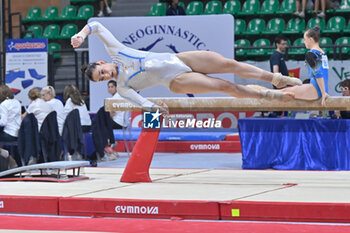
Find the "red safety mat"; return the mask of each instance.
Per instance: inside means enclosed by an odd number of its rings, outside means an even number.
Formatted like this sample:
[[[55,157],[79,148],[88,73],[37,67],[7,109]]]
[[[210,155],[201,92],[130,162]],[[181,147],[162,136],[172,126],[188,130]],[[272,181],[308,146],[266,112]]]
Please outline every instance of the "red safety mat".
[[[186,232],[193,233],[233,232],[246,233],[269,233],[273,232],[284,233],[293,233],[297,232],[308,233],[346,233],[350,232],[350,225],[309,224],[303,224],[267,222],[236,222],[214,221],[181,221],[163,220],[141,219],[116,219],[94,218],[54,217],[18,216],[0,215],[0,229],[19,230],[19,232],[24,233],[28,230],[63,231],[72,232],[76,231],[91,232],[114,232],[133,233],[138,232],[149,233],[173,233],[177,232],[186,233]]]

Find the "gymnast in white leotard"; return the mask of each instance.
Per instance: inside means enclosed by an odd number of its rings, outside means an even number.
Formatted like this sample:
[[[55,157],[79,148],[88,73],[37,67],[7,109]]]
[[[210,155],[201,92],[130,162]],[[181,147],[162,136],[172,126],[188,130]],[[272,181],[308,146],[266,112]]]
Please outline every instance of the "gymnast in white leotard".
[[[216,52],[206,51],[192,51],[175,54],[167,53],[156,53],[137,50],[127,47],[118,41],[103,25],[98,22],[90,22],[77,34],[72,37],[71,42],[72,46],[76,48],[80,46],[89,34],[96,34],[104,44],[106,49],[113,61],[109,63],[102,61],[91,63],[81,69],[93,81],[102,81],[114,78],[117,80],[117,90],[120,95],[131,102],[143,107],[146,110],[153,110],[160,109],[162,112],[167,113],[167,106],[159,106],[154,104],[137,93],[139,90],[160,84],[162,84],[169,88],[173,93],[191,93],[195,94],[211,92],[227,93],[229,95],[240,98],[257,98],[278,99],[282,101],[289,101],[294,98],[294,94],[288,92],[278,93],[267,90],[258,90],[244,86],[235,84],[229,81],[207,76],[207,74],[222,73],[233,73],[243,78],[253,78],[271,82],[276,86],[280,87],[288,85],[301,85],[301,80],[269,72],[248,64],[225,58]]]

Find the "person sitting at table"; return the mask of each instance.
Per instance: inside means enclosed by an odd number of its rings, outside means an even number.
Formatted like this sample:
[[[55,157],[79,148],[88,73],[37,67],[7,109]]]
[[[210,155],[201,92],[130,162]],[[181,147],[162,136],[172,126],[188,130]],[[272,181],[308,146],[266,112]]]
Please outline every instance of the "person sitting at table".
[[[18,136],[18,132],[21,124],[21,105],[19,101],[14,98],[14,95],[11,90],[7,85],[0,85],[0,126],[5,128],[0,132],[0,141],[16,141]]]
[[[17,141],[18,137],[18,133],[20,128],[21,122],[21,105],[19,101],[13,97],[14,95],[10,88],[6,85],[0,85],[0,126],[4,128],[0,133],[0,142],[12,142]],[[11,164],[14,164],[9,167],[10,168],[18,166],[12,157],[13,156],[18,160],[20,159],[16,146],[13,151],[14,155],[9,155],[8,151],[1,148],[0,153],[4,158],[4,162]]]
[[[46,102],[47,103],[52,106],[52,108],[56,111],[57,115],[57,121],[60,135],[62,135],[63,126],[65,118],[64,115],[64,108],[63,104],[60,100],[55,98],[56,97],[56,93],[54,88],[51,86],[45,86],[41,91],[42,97]]]
[[[27,113],[33,113],[35,116],[38,122],[38,127],[39,131],[40,131],[42,123],[43,123],[47,115],[54,110],[51,105],[50,105],[42,99],[42,95],[38,88],[33,88],[28,92],[28,96],[31,101],[31,102],[28,107],[26,113],[24,113],[22,118],[24,118],[25,117]]]
[[[79,91],[76,86],[72,85],[68,85],[64,88],[63,99],[65,103],[64,110],[65,118],[68,114],[68,113],[75,109],[78,109],[80,117],[82,129],[84,133],[90,131],[91,127],[91,119],[84,100],[83,99]]]

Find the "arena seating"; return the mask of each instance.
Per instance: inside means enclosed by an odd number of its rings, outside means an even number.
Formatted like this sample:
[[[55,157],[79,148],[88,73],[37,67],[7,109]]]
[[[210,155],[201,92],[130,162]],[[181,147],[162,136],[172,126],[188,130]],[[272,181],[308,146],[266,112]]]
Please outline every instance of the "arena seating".
[[[185,9],[187,15],[229,14],[235,16],[235,40],[239,40],[243,39],[248,40],[251,45],[258,39],[265,39],[270,41],[269,45],[273,46],[273,41],[275,36],[280,33],[288,36],[292,42],[292,46],[299,43],[304,31],[313,26],[318,24],[321,28],[321,34],[327,38],[322,45],[331,45],[331,41],[335,42],[339,37],[350,36],[350,20],[347,22],[350,12],[350,8],[331,9],[327,10],[326,19],[312,16],[312,10],[307,11],[305,19],[295,17],[291,14],[295,11],[295,0],[211,0],[201,1],[195,0],[178,3]],[[94,15],[96,0],[70,0],[71,4],[63,8],[60,14],[57,7],[50,7],[43,9],[35,6],[29,9],[23,20],[26,29],[25,38],[37,38],[44,34],[47,27],[53,23],[57,24],[61,30],[56,34],[48,36],[50,43],[59,43],[63,45],[69,42],[65,41],[73,31],[81,29],[87,19]],[[151,5],[148,16],[165,16],[168,4],[163,0]],[[294,55],[300,54],[301,49],[295,48],[291,48],[289,54],[291,59],[302,59],[302,57]],[[239,60],[246,60],[248,53],[242,49],[237,49],[236,58]],[[342,58],[346,59],[350,57],[347,48],[344,48],[345,53],[342,53]],[[340,6],[346,5],[350,6],[350,0],[341,0]],[[259,60],[267,60],[269,52],[263,56],[259,56]],[[334,53],[332,48],[325,48],[330,55]],[[346,45],[347,39],[337,45]],[[67,24],[76,24],[76,27],[71,25],[67,27]],[[247,42],[241,45],[246,46]],[[239,43],[235,43],[237,47]]]
[[[341,0],[340,9],[328,9],[326,12],[326,18],[322,18],[316,17],[312,14],[312,10],[307,10],[305,18],[297,18],[292,14],[295,10],[295,0],[242,0],[198,1],[193,1],[179,2],[183,6],[187,15],[222,14],[230,14],[234,16],[235,20],[235,38],[236,53],[236,59],[241,60],[254,59],[251,52],[242,48],[251,45],[258,39],[265,39],[270,41],[269,45],[273,46],[274,37],[278,34],[284,34],[292,41],[291,46],[303,46],[302,42],[303,32],[306,30],[318,24],[321,28],[321,34],[326,38],[322,40],[321,45],[332,45],[339,37],[350,36],[350,21],[346,22],[350,14],[350,0]],[[290,48],[288,54],[290,58],[298,60],[305,59],[301,56],[305,49],[300,48]],[[350,58],[349,49],[344,46],[342,56],[343,57],[329,56],[330,59],[346,59]],[[261,51],[261,56],[255,57],[255,60],[267,60],[269,56],[271,48],[266,48],[265,52]],[[152,15],[164,15],[166,10],[164,7],[166,4],[164,0],[160,0],[161,8],[163,9],[161,14],[156,14],[152,5]],[[349,45],[348,40],[339,40],[337,45]],[[329,55],[334,55],[334,49],[329,47],[325,49]],[[349,8],[341,6],[349,6]]]
[[[87,3],[94,3],[96,0],[72,0],[70,5],[64,7],[60,13],[58,8],[54,6],[43,9],[39,7],[33,7],[28,10],[25,17],[23,19],[24,28],[25,28],[24,38],[41,38],[43,37],[48,39],[51,47],[49,45],[49,52],[69,46],[71,36],[73,35],[85,25],[88,19],[94,16],[94,6]],[[59,59],[60,57],[59,53],[54,53],[54,59]]]

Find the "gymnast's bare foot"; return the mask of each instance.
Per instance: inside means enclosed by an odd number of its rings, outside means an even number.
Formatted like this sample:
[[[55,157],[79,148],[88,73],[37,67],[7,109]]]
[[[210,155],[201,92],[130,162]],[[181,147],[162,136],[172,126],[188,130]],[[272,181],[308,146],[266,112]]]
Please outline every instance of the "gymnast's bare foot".
[[[284,76],[280,73],[275,73],[273,74],[273,78],[271,82],[271,83],[278,88],[280,88],[284,87],[288,85],[302,85],[302,81],[300,79],[287,76]]]
[[[294,99],[295,98],[295,94],[291,92],[281,92],[270,90],[262,90],[262,98],[266,99],[267,100],[271,100],[275,99],[284,102],[288,102]]]
[[[295,99],[295,94],[291,92],[287,92],[283,93],[283,94],[280,100],[283,102],[287,102],[291,101]]]

